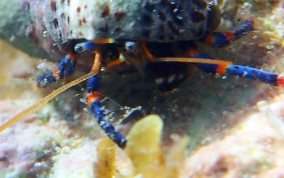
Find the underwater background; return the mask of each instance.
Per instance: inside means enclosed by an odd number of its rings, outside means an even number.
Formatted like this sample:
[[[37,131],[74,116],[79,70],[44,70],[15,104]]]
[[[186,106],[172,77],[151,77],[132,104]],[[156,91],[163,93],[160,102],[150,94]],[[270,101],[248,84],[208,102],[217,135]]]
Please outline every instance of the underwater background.
[[[0,177],[6,178],[19,177],[37,177],[41,178],[50,177],[70,178],[75,177],[85,178],[94,177],[104,178],[113,177],[124,177],[169,178],[174,177],[207,178],[217,178],[228,177],[241,178],[265,177],[277,178],[284,177],[284,125],[283,120],[284,114],[283,89],[258,82],[236,77],[215,77],[194,68],[188,79],[175,90],[167,93],[162,93],[158,91],[152,81],[145,80],[140,75],[135,73],[120,75],[115,73],[102,76],[102,87],[100,91],[110,99],[109,103],[114,109],[113,113],[122,117],[126,109],[122,106],[136,107],[141,106],[142,110],[140,115],[132,119],[119,127],[129,140],[125,149],[120,149],[106,137],[87,110],[84,102],[85,84],[78,85],[61,94],[38,111],[0,133]],[[36,85],[36,78],[44,69],[56,66],[56,62],[60,55],[58,51],[52,51],[51,44],[42,39],[38,43],[45,48],[50,48],[49,54],[38,48],[36,44],[29,45],[28,39],[24,38],[20,28],[21,21],[17,21],[8,8],[19,1],[11,1],[8,6],[3,0],[0,4],[0,36],[3,40],[0,44],[0,120],[1,124],[38,101],[52,91],[68,81],[61,81],[45,89],[39,89]],[[214,49],[198,43],[199,50],[219,59],[230,60],[237,64],[255,67],[278,73],[284,73],[283,63],[284,57],[284,2],[280,0],[224,0],[218,2],[222,13],[222,19],[221,24],[216,31],[225,31],[232,28],[240,21],[251,18],[255,21],[255,30],[227,47]],[[85,64],[81,64],[77,73],[69,81],[76,78],[86,71]]]

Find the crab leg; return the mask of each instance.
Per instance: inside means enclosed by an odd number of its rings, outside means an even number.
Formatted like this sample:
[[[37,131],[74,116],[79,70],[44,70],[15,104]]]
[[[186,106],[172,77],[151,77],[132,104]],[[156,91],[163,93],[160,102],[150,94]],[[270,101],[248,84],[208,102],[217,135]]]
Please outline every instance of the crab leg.
[[[99,51],[96,51],[95,56],[94,64],[92,70],[93,76],[87,80],[87,92],[88,90],[87,102],[90,109],[90,110],[95,117],[99,125],[110,139],[114,141],[119,147],[124,148],[126,144],[127,141],[124,135],[123,135],[116,130],[113,125],[107,118],[102,107],[101,98],[102,100],[102,95],[98,92],[97,91],[99,88],[99,79],[100,81],[98,74],[100,70],[101,66],[101,55]]]
[[[79,83],[88,79],[87,84],[87,89],[88,93],[87,102],[90,109],[93,114],[96,118],[99,125],[104,131],[119,147],[124,148],[127,141],[125,137],[116,130],[112,124],[106,117],[102,108],[101,100],[102,96],[97,90],[99,87],[99,77],[98,75],[101,69],[101,54],[98,50],[95,53],[95,58],[93,66],[90,73],[87,74],[61,87],[57,89],[30,107],[16,115],[16,116],[10,119],[6,122],[0,125],[0,132],[9,127],[15,124],[19,121],[23,119],[30,114],[36,111],[57,96],[66,90]]]
[[[74,47],[74,52],[69,52],[66,56],[62,58],[57,67],[57,68],[52,71],[48,70],[42,73],[37,79],[37,83],[38,87],[43,88],[47,87],[47,86],[56,81],[70,76],[74,73],[76,65],[76,61],[78,57],[78,54],[85,53],[83,52],[88,51],[93,52],[96,47],[96,45],[114,43],[114,40],[110,38],[106,38],[108,39],[98,39],[96,40],[79,43]]]
[[[195,64],[201,69],[208,73],[214,74],[229,75],[237,76],[253,80],[259,80],[265,83],[268,83],[277,86],[284,86],[284,77],[280,75],[270,72],[263,70],[245,66],[239,65],[235,65],[228,61],[215,59],[210,59],[209,55],[200,54],[191,58],[156,58],[157,62],[174,62],[193,63]]]
[[[57,67],[54,71],[48,70],[42,73],[37,79],[37,83],[38,87],[42,88],[46,87],[52,83],[60,79],[62,79],[71,76],[74,72],[76,63],[77,55],[74,53],[69,53],[63,58],[62,58]]]
[[[101,98],[102,98],[101,94],[97,91],[99,87],[99,77],[98,75],[101,69],[102,56],[100,51],[98,50],[96,45],[113,43],[115,41],[111,39],[101,39],[99,40],[89,41],[77,44],[74,48],[75,53],[70,53],[65,56],[60,62],[54,72],[50,71],[45,72],[37,78],[39,88],[40,87],[45,87],[54,82],[58,80],[69,76],[73,74],[74,72],[76,62],[75,61],[77,58],[77,54],[83,53],[87,51],[95,51],[95,56],[94,63],[91,70],[92,77],[88,79],[87,84],[87,89],[88,93],[87,102],[91,112],[95,117],[100,127],[103,129],[107,136],[111,138],[121,148],[125,147],[126,143],[126,138],[116,130],[110,121],[106,117],[102,108]],[[110,68],[120,64],[117,60],[116,62],[108,67]]]
[[[250,32],[253,31],[253,22],[251,21],[246,21],[237,27],[235,31],[223,32],[215,32],[211,33],[204,37],[201,41],[210,46],[217,48],[223,47],[229,45],[231,42],[236,40],[246,35]]]

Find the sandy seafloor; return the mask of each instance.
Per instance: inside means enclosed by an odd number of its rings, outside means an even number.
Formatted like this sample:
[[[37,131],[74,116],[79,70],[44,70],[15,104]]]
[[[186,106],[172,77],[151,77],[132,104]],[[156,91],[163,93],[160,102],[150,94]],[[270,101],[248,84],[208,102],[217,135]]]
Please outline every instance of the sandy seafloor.
[[[195,69],[193,74],[187,81],[174,91],[163,95],[157,91],[150,81],[145,81],[138,75],[123,76],[117,75],[103,76],[102,92],[121,105],[141,106],[146,114],[154,113],[159,115],[164,123],[161,151],[162,156],[152,157],[158,160],[162,158],[160,173],[145,174],[144,177],[164,177],[220,178],[224,177],[241,178],[267,177],[274,178],[284,177],[284,144],[283,101],[284,97],[282,89],[257,82],[233,77],[214,77]],[[129,151],[118,151],[115,172],[98,173],[98,167],[107,164],[98,157],[101,153],[98,148],[104,135],[86,110],[83,102],[84,90],[81,84],[66,92],[38,111],[0,134],[0,177],[58,177],[62,178],[81,177],[142,177],[144,172],[137,172],[137,165],[131,163],[134,159],[128,155]],[[279,73],[284,73],[283,63],[284,57],[284,29],[283,19],[284,15],[284,3],[275,1],[229,1],[224,1],[223,11],[226,11],[228,20],[223,20],[221,27],[230,26],[230,19],[246,18],[249,13],[256,21],[256,30],[228,47],[216,50],[205,47],[201,50],[221,59],[229,59],[238,64],[255,66]],[[56,85],[44,90],[36,88],[35,80],[44,65],[52,65],[44,59],[34,59],[1,41],[0,72],[0,124],[12,117],[17,113],[34,103],[60,85]],[[121,127],[125,135],[135,122],[135,120]],[[171,152],[183,153],[184,157],[170,160],[168,155],[176,155]],[[150,163],[145,159],[139,160],[146,172]],[[180,143],[177,138],[184,138],[188,139],[186,147]],[[171,161],[180,164],[173,166],[166,166]],[[180,144],[180,150],[170,149]],[[144,145],[137,145],[138,149]],[[172,172],[165,175],[167,171]]]

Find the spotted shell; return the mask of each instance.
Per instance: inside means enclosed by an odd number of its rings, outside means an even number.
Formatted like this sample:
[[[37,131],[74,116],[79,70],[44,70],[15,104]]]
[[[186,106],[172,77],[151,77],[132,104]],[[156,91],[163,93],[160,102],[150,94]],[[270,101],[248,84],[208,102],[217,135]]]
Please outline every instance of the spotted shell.
[[[212,12],[209,7],[209,2],[202,0],[114,0],[49,0],[45,1],[37,0],[22,0],[24,3],[29,4],[29,10],[33,16],[32,19],[37,26],[42,26],[40,30],[46,30],[54,41],[59,44],[67,42],[71,39],[86,39],[88,40],[104,38],[111,38],[125,40],[167,41],[186,40],[194,40],[203,36],[206,32],[212,18],[208,18]]]

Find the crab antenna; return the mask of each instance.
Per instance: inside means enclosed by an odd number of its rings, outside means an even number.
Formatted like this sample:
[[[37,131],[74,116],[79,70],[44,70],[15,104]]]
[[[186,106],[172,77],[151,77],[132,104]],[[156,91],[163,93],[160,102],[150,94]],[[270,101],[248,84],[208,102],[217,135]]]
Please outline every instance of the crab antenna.
[[[228,66],[233,64],[233,63],[229,61],[223,60],[213,59],[215,60],[204,58],[180,58],[170,57],[167,57],[163,58],[155,58],[154,62],[177,62],[190,63],[207,64],[225,65],[227,65]]]
[[[8,128],[23,119],[30,114],[38,110],[42,107],[47,103],[63,92],[72,87],[84,81],[93,76],[93,74],[91,73],[87,73],[89,74],[84,75],[77,79],[66,84],[55,90],[48,95],[43,98],[39,101],[23,111],[19,113],[15,116],[4,123],[5,124],[0,125],[0,131],[1,133],[4,129]]]

